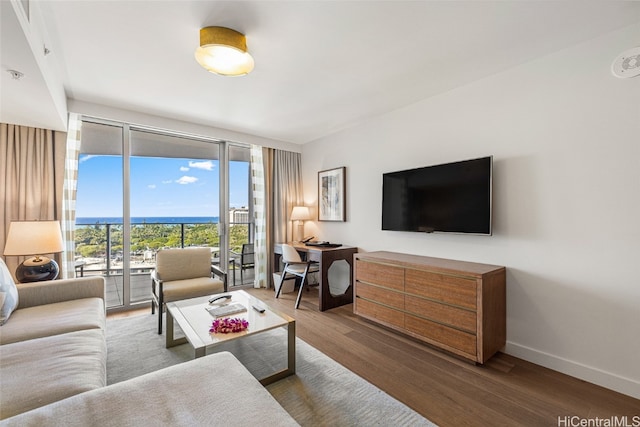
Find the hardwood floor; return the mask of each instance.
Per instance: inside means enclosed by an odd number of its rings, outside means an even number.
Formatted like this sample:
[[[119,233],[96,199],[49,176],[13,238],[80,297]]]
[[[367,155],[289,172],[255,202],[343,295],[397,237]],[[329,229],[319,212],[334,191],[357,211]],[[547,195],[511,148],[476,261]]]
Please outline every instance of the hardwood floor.
[[[317,306],[317,290],[305,291],[299,310],[294,309],[295,293],[284,294],[278,299],[274,299],[274,290],[258,289],[247,290],[274,308],[296,318],[296,335],[319,350],[440,426],[563,426],[579,425],[581,419],[607,418],[627,416],[627,425],[640,425],[640,400],[635,399],[536,365],[499,352],[483,366],[476,366],[357,317],[352,313],[352,304],[319,313]]]
[[[499,352],[483,366],[476,366],[362,319],[354,315],[352,305],[345,306],[319,313],[317,306],[317,290],[305,291],[299,310],[293,309],[296,293],[284,294],[275,300],[273,290],[251,289],[248,291],[275,308],[295,318],[297,336],[437,424],[443,426],[497,426],[501,425],[558,426],[558,417],[603,418],[627,415],[630,426],[634,416],[640,417],[640,400],[635,399],[536,365]]]

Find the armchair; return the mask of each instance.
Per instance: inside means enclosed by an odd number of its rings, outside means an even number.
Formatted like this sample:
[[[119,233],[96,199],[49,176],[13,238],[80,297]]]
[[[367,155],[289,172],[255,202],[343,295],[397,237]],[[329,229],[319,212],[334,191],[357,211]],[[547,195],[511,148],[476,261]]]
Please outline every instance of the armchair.
[[[159,250],[156,255],[156,269],[151,272],[152,298],[152,315],[158,307],[158,334],[162,334],[162,314],[166,303],[175,301],[218,293],[227,291],[227,274],[217,266],[212,265],[210,248],[201,247],[197,248],[173,249]],[[214,277],[219,276],[221,280]]]

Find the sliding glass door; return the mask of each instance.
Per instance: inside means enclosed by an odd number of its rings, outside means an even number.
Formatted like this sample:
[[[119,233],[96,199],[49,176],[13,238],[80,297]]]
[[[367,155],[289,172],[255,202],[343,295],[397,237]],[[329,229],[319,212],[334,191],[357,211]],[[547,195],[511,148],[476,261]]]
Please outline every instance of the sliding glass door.
[[[250,149],[246,147],[230,146],[229,151],[228,173],[229,191],[229,244],[232,274],[230,280],[239,285],[253,284],[254,273],[253,264],[253,241],[254,234],[253,207],[251,193],[251,186]]]
[[[205,246],[211,249],[212,262],[228,267],[231,286],[236,264],[233,253],[229,251],[252,241],[252,208],[250,204],[249,148],[220,141],[138,127],[126,124],[84,119],[83,124],[78,180],[76,236],[76,256],[79,274],[101,274],[108,280],[108,308],[126,308],[150,300],[150,272],[155,266],[155,253],[162,248]]]
[[[220,212],[220,172],[219,159],[220,143],[211,141],[165,134],[143,129],[131,128],[130,133],[129,210],[130,214],[130,235],[129,268],[131,304],[149,300],[149,272],[155,265],[155,255],[158,250],[165,248],[196,246],[206,246],[211,248],[213,260],[219,259],[221,251],[218,227]]]

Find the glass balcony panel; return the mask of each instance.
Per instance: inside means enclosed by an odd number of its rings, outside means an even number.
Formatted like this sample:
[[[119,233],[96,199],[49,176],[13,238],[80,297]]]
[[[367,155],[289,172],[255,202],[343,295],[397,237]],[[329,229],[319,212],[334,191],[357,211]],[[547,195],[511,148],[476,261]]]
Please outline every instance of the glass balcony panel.
[[[254,269],[241,265],[243,244],[254,243],[253,200],[251,196],[251,182],[250,149],[246,147],[230,146],[229,151],[229,189],[229,246],[230,262],[229,267],[231,271],[230,282],[238,286],[253,284],[254,274]]]

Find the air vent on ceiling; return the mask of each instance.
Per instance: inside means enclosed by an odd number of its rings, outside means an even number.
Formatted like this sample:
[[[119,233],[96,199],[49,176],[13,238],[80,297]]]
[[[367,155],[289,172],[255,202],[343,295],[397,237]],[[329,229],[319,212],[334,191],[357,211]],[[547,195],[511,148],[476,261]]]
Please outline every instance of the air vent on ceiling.
[[[612,71],[613,75],[619,78],[631,78],[640,75],[640,47],[636,47],[628,50],[622,53],[616,58],[612,64]]]

